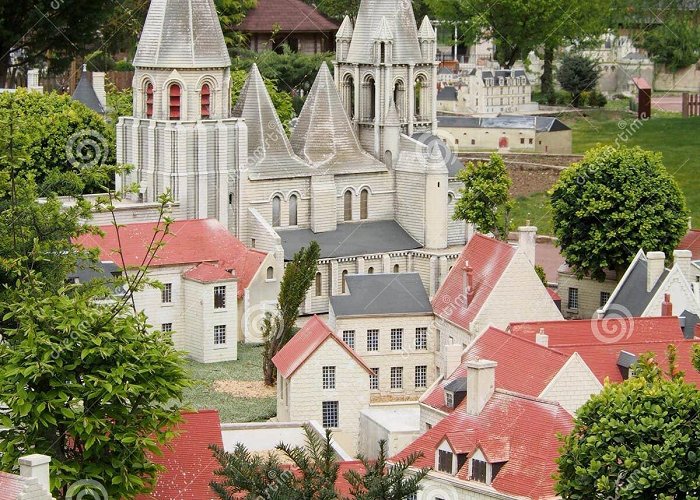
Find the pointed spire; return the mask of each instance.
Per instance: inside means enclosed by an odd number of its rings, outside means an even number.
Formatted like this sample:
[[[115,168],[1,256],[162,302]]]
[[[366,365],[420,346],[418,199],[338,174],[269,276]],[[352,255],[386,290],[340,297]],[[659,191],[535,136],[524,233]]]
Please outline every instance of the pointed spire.
[[[72,99],[82,103],[83,104],[94,111],[100,114],[104,114],[105,110],[100,101],[94,89],[91,76],[87,71],[87,66],[84,64],[82,68],[82,74],[80,79],[72,96]]]
[[[213,0],[152,0],[149,9],[134,60],[134,66],[148,68],[210,68],[229,67],[231,63]]]
[[[428,16],[425,16],[422,22],[421,26],[419,30],[418,35],[420,39],[430,40],[434,40],[436,37],[436,33]]]
[[[381,21],[380,21],[378,33],[374,40],[386,41],[394,40],[393,34],[386,17],[382,17]]]
[[[340,39],[351,40],[353,35],[354,29],[353,24],[349,16],[345,16],[345,17],[336,35],[336,39]]]
[[[271,175],[281,176],[286,175],[296,176],[309,174],[309,167],[294,154],[281,122],[275,109],[257,65],[253,65],[232,113],[234,117],[243,118],[248,128],[248,162],[252,173],[260,174],[264,176]]]
[[[389,104],[389,108],[384,122],[386,126],[396,126],[400,127],[401,124],[397,108],[395,104],[393,98]]]
[[[352,125],[345,113],[332,76],[327,65],[324,62],[321,66],[292,135],[291,142],[295,152],[302,158],[316,167],[326,167],[336,173],[366,171],[386,171],[385,166],[363,151],[353,131]]]

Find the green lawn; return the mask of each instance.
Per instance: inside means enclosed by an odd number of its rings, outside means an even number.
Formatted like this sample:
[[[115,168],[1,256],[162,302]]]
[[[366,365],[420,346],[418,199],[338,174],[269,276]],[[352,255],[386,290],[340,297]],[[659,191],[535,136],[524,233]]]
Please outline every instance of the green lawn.
[[[251,397],[240,397],[215,391],[213,387],[214,382],[220,380],[262,381],[262,347],[238,344],[238,361],[204,364],[188,360],[186,365],[194,384],[185,391],[184,400],[187,406],[197,409],[215,409],[219,410],[222,423],[264,421],[276,415],[276,401],[274,397],[255,398]]]
[[[651,120],[633,125],[635,116],[621,111],[606,110],[586,111],[586,116],[570,115],[561,119],[573,129],[573,152],[581,154],[598,144],[616,144],[637,145],[645,149],[660,151],[663,155],[665,167],[677,180],[686,197],[691,213],[696,224],[700,221],[700,191],[697,179],[700,172],[700,117],[682,119],[679,114],[654,112]],[[551,220],[545,194],[538,194],[517,200],[514,219],[514,225],[522,224],[528,218],[539,227],[542,234],[551,234]]]

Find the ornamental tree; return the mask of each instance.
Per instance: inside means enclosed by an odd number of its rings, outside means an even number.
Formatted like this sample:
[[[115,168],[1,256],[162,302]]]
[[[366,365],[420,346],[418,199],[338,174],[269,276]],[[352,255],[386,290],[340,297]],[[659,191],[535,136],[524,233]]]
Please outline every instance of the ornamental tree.
[[[455,204],[454,219],[467,221],[474,224],[479,232],[486,233],[493,233],[496,238],[503,240],[507,239],[511,223],[510,216],[514,203],[509,192],[512,182],[509,176],[504,162],[501,156],[494,153],[487,162],[470,162],[457,175],[458,180],[464,183],[464,187],[460,189],[460,197]]]
[[[578,410],[571,434],[562,438],[563,446],[559,459],[556,492],[564,498],[572,500],[606,499],[633,500],[644,498],[667,499],[698,499],[700,494],[700,391],[692,384],[686,383],[674,365],[675,351],[669,357],[670,371],[664,375],[650,354],[643,356],[635,367],[635,376],[619,384],[607,383],[602,392],[594,396]]]
[[[595,90],[599,77],[598,63],[592,59],[582,55],[567,53],[562,58],[557,74],[557,78],[562,88],[570,93],[572,97],[572,105],[578,108],[581,98],[581,93]]]
[[[554,230],[566,261],[579,278],[586,276],[603,281],[607,270],[614,270],[621,276],[639,249],[647,251],[662,251],[670,256],[687,230],[688,211],[684,197],[677,183],[664,167],[660,153],[627,147],[601,146],[588,151],[582,160],[563,172],[559,180],[550,192]]]

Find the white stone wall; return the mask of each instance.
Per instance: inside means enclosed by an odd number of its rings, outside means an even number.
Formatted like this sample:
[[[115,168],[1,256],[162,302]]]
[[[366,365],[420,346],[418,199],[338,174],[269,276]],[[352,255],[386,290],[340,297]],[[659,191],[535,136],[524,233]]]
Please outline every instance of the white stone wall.
[[[404,316],[372,317],[351,317],[343,318],[335,317],[335,330],[340,339],[344,330],[355,330],[355,351],[370,368],[379,368],[379,389],[371,392],[385,396],[412,396],[417,399],[433,382],[435,377],[434,338],[432,327],[432,315],[408,315]],[[428,350],[415,350],[415,330],[422,327],[428,328]],[[390,389],[390,377],[391,367],[403,367],[403,389]],[[391,350],[390,337],[392,328],[403,328],[403,348],[399,350]],[[367,351],[367,333],[368,329],[379,329],[379,351]],[[427,382],[425,387],[415,387],[415,366],[427,365]],[[366,386],[369,390],[369,380]]]
[[[290,378],[288,421],[316,420],[322,424],[322,401],[339,401],[339,428],[333,429],[336,439],[340,442],[353,444],[352,449],[345,450],[353,455],[356,453],[359,434],[360,411],[369,406],[369,374],[350,354],[337,343],[329,339],[324,342]],[[336,390],[322,389],[322,366],[336,366]]]
[[[472,500],[511,499],[515,500],[524,498],[512,496],[497,492],[494,488],[475,481],[466,481],[460,480],[448,474],[435,471],[431,471],[425,479],[421,483],[421,488],[416,499],[421,500]]]
[[[267,312],[276,310],[281,278],[283,274],[283,268],[280,262],[270,253],[261,264],[257,272],[245,290],[243,296],[239,301],[238,340],[250,343],[260,344],[263,340],[260,322]],[[267,271],[271,266],[273,271],[272,279],[268,279]]]
[[[604,282],[600,282],[587,278],[577,279],[573,273],[567,272],[558,272],[558,293],[562,300],[562,313],[566,319],[591,319],[596,315],[596,311],[601,308],[601,292],[606,292],[611,295],[619,281],[608,278]],[[574,288],[578,289],[578,308],[573,308],[569,303],[569,288]]]
[[[422,433],[428,430],[439,423],[447,414],[429,406],[423,403],[420,403],[420,429]]]
[[[586,402],[589,400],[590,396],[598,393],[602,389],[602,385],[598,380],[590,369],[578,354],[574,353],[555,377],[539,396],[540,398],[560,403],[562,407],[572,414]]]
[[[673,308],[673,314],[678,316],[685,310],[690,311],[696,314],[700,314],[700,306],[690,284],[683,275],[679,267],[674,266],[662,285],[651,300],[641,316],[646,317],[661,316],[661,305],[667,292],[671,295],[671,301]]]
[[[360,221],[360,193],[365,188],[369,190],[368,205],[368,220],[385,220],[394,218],[394,202],[395,194],[392,175],[390,172],[372,173],[335,176],[336,196],[336,217],[337,223],[344,223],[344,193],[349,190],[352,194],[352,221]]]

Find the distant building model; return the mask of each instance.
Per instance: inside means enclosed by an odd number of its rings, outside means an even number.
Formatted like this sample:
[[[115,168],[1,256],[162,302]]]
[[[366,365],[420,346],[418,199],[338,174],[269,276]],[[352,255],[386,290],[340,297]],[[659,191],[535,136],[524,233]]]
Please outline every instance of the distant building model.
[[[286,44],[292,51],[310,54],[333,51],[335,47],[335,36],[340,26],[319,12],[317,8],[301,0],[257,0],[256,6],[247,13],[245,19],[235,29],[247,36],[250,49],[259,52],[270,50],[281,52]]]
[[[92,110],[100,114],[106,113],[107,109],[105,82],[105,72],[88,72],[84,64],[81,77],[72,96],[73,99],[80,102]]]

